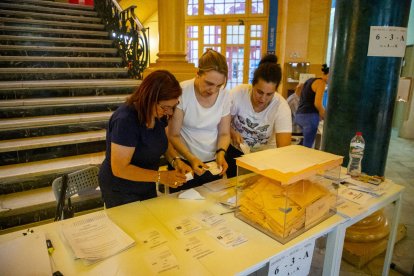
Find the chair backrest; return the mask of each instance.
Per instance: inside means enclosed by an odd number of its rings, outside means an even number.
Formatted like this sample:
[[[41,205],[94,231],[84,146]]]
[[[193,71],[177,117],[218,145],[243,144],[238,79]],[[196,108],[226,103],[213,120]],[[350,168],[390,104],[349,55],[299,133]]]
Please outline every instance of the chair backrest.
[[[82,195],[83,194],[87,194],[90,192],[95,190],[99,185],[98,178],[98,174],[99,170],[98,167],[92,166],[68,174],[68,185],[65,197],[65,199],[69,198],[76,194]],[[62,183],[62,177],[57,177],[52,183],[52,187],[56,200],[59,201],[61,191]]]

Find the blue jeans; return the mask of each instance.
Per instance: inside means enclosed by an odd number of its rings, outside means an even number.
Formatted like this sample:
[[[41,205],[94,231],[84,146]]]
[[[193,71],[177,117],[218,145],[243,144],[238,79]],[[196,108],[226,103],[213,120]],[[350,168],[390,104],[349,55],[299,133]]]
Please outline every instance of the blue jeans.
[[[316,136],[319,123],[319,114],[317,113],[299,113],[301,114],[296,114],[295,121],[295,123],[302,127],[303,137],[304,135],[303,144],[303,145],[307,147],[312,148]]]

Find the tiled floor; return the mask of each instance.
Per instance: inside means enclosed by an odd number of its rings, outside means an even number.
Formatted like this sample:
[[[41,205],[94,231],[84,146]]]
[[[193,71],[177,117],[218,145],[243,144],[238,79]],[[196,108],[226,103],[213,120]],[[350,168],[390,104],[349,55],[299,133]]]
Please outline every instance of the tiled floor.
[[[414,140],[403,139],[397,136],[397,132],[393,131],[389,149],[386,167],[385,176],[397,183],[406,187],[403,196],[402,210],[401,214],[400,223],[404,224],[407,228],[407,236],[395,245],[392,261],[399,269],[403,271],[400,273],[390,269],[390,275],[408,275],[413,276],[412,271],[414,267]],[[340,272],[340,276],[358,276],[381,275],[384,257],[385,254],[381,254],[366,265],[360,269],[357,268],[343,260],[341,265]],[[323,256],[324,250],[316,249],[312,266],[311,275],[320,275],[323,262]],[[388,214],[393,206],[390,206],[385,209],[385,213]]]

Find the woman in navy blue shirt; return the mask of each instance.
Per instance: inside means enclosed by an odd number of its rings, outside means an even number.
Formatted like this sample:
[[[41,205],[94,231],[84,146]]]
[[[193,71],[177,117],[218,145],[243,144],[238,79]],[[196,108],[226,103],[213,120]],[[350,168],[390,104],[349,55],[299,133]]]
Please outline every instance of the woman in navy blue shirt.
[[[182,90],[176,78],[166,70],[158,70],[147,76],[138,88],[112,115],[109,122],[106,139],[106,156],[99,173],[99,181],[103,199],[107,208],[113,207],[135,201],[143,200],[156,197],[156,182],[175,188],[186,182],[185,173],[190,172],[191,168],[179,159],[176,152],[168,141],[166,134],[168,119],[173,113]],[[171,171],[158,171],[162,154],[176,169]]]
[[[325,115],[325,109],[322,103],[325,89],[328,81],[329,75],[329,67],[325,64],[323,64],[322,67],[323,76],[320,78],[313,78],[309,79],[304,83],[301,94],[298,108],[296,112],[295,123],[299,125],[302,129],[303,134],[304,138],[303,141],[303,145],[307,147],[312,148],[315,140],[318,128],[319,121],[324,119]]]

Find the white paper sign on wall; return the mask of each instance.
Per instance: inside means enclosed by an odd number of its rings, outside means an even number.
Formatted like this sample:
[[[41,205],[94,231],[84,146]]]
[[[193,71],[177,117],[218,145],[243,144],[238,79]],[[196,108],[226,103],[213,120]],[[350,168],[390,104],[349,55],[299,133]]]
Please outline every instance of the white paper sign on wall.
[[[269,263],[269,267],[268,276],[287,276],[285,275],[293,276],[297,276],[308,275],[310,270],[315,243],[315,238],[304,243],[298,245],[275,257],[271,259]]]
[[[400,27],[386,26],[371,26],[370,31],[369,43],[368,48],[368,56],[398,57],[404,57],[405,53],[406,42],[407,36],[407,28]]]

